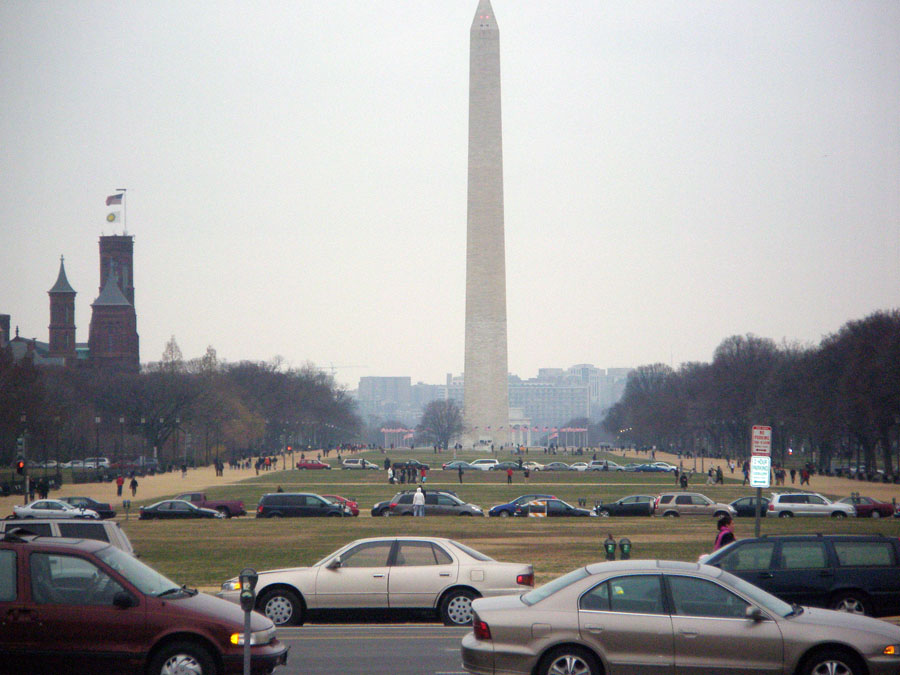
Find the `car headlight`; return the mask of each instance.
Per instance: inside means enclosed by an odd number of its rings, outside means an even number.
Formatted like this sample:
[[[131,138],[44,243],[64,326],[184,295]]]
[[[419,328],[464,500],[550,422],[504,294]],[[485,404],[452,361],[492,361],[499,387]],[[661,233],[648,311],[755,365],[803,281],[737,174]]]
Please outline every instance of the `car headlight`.
[[[276,635],[276,631],[274,626],[262,631],[251,632],[250,641],[250,645],[263,645],[268,644],[274,640]],[[231,633],[230,640],[231,644],[241,646],[245,644],[245,632]]]
[[[234,579],[224,582],[221,586],[221,591],[241,591],[241,584],[239,578]]]
[[[900,645],[893,644],[886,646],[883,650],[883,654],[890,656],[897,656],[900,652]]]

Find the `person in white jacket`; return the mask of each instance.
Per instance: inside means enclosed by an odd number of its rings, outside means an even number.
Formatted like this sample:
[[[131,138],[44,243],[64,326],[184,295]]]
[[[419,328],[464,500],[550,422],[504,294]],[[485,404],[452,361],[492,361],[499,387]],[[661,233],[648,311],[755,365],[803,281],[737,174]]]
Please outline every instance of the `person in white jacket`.
[[[418,487],[413,497],[413,516],[425,516],[425,496],[420,486]]]

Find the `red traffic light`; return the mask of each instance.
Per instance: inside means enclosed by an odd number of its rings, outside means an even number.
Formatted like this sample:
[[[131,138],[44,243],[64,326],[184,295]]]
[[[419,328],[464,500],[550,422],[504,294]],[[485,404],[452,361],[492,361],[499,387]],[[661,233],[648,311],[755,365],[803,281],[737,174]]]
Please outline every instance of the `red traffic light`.
[[[287,451],[290,452],[292,451],[292,445],[288,445],[287,447]]]
[[[24,460],[20,459],[16,461],[16,470],[18,474],[23,474],[24,472],[25,464]]]

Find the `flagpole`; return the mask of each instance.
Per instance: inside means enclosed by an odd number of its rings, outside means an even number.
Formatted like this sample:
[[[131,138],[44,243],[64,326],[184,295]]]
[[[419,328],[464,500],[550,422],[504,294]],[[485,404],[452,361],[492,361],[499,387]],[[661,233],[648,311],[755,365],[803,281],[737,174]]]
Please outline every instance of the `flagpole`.
[[[127,202],[126,195],[127,189],[123,188],[118,188],[117,191],[122,193],[123,215],[123,234],[127,234]]]

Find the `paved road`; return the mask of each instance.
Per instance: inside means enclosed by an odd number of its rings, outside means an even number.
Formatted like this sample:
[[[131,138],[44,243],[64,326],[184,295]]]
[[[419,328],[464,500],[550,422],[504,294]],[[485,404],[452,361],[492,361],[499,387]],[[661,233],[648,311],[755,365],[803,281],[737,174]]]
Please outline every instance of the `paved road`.
[[[284,628],[278,630],[278,637],[291,648],[287,666],[275,671],[279,675],[333,675],[337,673],[351,675],[466,675],[460,664],[460,641],[469,629],[420,624],[371,625],[362,624],[334,624]]]

